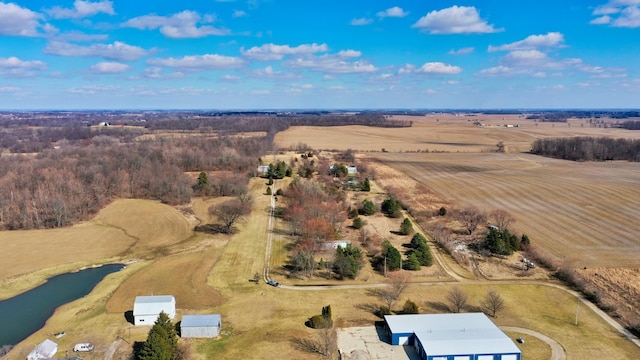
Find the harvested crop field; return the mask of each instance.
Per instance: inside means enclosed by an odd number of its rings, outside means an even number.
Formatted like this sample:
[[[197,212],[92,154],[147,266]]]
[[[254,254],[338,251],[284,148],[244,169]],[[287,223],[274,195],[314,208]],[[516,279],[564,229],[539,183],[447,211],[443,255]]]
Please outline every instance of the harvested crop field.
[[[460,205],[473,205],[485,210],[504,209],[516,218],[514,229],[529,236],[533,243],[552,255],[560,263],[564,258],[568,267],[637,267],[640,256],[640,240],[634,235],[640,232],[640,203],[634,200],[640,198],[640,164],[623,162],[589,163],[579,163],[545,158],[527,154],[474,154],[376,153],[371,156],[400,171],[432,189],[446,199],[454,201]]]

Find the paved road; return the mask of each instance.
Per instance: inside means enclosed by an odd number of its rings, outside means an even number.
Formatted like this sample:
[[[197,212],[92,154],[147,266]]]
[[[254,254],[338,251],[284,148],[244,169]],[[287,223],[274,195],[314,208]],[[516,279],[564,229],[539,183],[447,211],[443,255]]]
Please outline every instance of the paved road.
[[[529,335],[537,338],[543,341],[549,345],[551,349],[551,355],[550,360],[566,360],[566,354],[562,346],[557,342],[551,338],[543,334],[536,331],[524,328],[517,327],[501,326],[500,328],[504,331],[515,332]]]

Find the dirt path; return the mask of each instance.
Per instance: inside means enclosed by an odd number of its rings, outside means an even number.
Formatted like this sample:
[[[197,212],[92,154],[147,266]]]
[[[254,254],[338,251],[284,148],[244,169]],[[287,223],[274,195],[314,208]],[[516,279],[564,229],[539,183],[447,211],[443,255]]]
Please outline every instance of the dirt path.
[[[524,328],[516,327],[503,326],[499,327],[504,331],[515,332],[529,335],[537,338],[546,343],[550,346],[551,350],[551,355],[550,360],[566,360],[566,354],[563,347],[557,342],[551,338],[543,334],[536,331]]]
[[[121,339],[117,339],[112,343],[106,351],[104,355],[104,360],[110,360],[112,359],[122,340]]]

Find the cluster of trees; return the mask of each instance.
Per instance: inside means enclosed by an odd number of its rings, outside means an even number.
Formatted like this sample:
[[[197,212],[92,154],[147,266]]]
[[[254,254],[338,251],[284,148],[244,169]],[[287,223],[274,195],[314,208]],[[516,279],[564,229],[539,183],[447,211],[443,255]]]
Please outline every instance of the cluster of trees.
[[[408,270],[418,270],[421,268],[415,265],[416,261],[421,266],[431,266],[433,263],[433,257],[429,248],[427,244],[426,239],[423,234],[417,233],[412,237],[410,244],[411,249],[409,252],[409,262],[408,266],[414,267],[415,269],[408,268]]]
[[[575,161],[602,161],[615,160],[640,161],[640,140],[634,139],[621,139],[585,137],[573,137],[569,138],[557,138],[537,139],[532,145],[531,152],[534,154]]]
[[[291,231],[298,239],[292,253],[291,266],[294,272],[300,271],[306,276],[313,276],[313,272],[316,267],[315,255],[320,251],[326,248],[326,242],[337,238],[341,230],[341,226],[347,218],[346,206],[344,202],[343,194],[337,193],[328,193],[321,183],[296,178],[287,188],[284,194],[286,206],[283,212],[284,219],[289,222]]]
[[[521,250],[522,246],[530,243],[527,235],[523,234],[521,238],[513,234],[507,229],[503,229],[501,230],[496,227],[491,227],[484,241],[484,247],[494,254],[499,255],[511,255],[513,252]]]
[[[35,156],[0,156],[0,229],[28,229],[62,227],[87,219],[115,198],[139,198],[156,199],[172,205],[190,202],[194,186],[210,195],[234,195],[245,191],[248,178],[237,173],[245,174],[256,167],[256,154],[263,154],[271,146],[267,138],[216,138],[191,137],[183,139],[161,139],[128,143],[91,143],[81,146],[69,146],[45,152]],[[185,171],[228,171],[227,175],[193,181]]]
[[[628,121],[624,121],[621,125],[620,123],[620,127],[629,130],[640,130],[640,121],[634,120],[630,120]]]
[[[268,166],[268,170],[265,176],[270,179],[281,179],[285,177],[285,176],[290,177],[292,176],[292,168],[285,163],[285,162],[281,160],[277,160],[275,164],[271,163]]]
[[[495,290],[489,290],[485,296],[480,302],[480,306],[483,312],[490,316],[496,317],[498,312],[505,308],[505,303],[500,294]],[[468,305],[468,295],[463,290],[458,287],[453,287],[447,294],[446,298],[451,312],[458,313],[462,312]]]

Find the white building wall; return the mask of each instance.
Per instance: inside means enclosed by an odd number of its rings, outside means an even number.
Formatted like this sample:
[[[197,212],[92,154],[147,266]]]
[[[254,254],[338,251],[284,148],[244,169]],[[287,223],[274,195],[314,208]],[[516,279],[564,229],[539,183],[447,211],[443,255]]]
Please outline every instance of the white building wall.
[[[181,327],[181,338],[213,338],[218,336],[219,332],[219,327]]]

